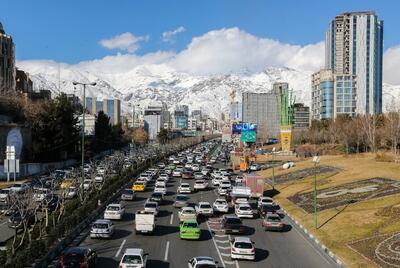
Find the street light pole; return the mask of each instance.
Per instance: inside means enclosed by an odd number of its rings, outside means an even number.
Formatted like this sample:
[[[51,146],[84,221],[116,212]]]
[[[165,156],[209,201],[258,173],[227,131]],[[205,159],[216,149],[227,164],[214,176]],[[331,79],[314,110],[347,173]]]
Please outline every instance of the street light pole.
[[[320,158],[319,156],[315,156],[313,157],[314,169],[313,167],[314,175],[314,211],[314,226],[316,230],[318,228],[317,215],[317,180],[316,167],[320,160]]]
[[[275,159],[275,149],[276,151],[275,147],[273,147],[272,152],[272,187],[274,191],[275,189],[275,171],[274,173],[275,161],[274,163]]]
[[[82,134],[81,143],[82,141],[81,148],[81,187],[83,187],[83,182],[85,174],[84,169],[84,158],[85,160],[84,152],[85,132],[85,123],[86,103],[86,86],[88,85],[95,86],[96,84],[95,82],[91,83],[82,83],[74,81],[73,84],[74,86],[78,85],[82,85],[83,87],[83,96],[82,103],[83,101],[82,116],[82,121],[83,119],[82,128]]]

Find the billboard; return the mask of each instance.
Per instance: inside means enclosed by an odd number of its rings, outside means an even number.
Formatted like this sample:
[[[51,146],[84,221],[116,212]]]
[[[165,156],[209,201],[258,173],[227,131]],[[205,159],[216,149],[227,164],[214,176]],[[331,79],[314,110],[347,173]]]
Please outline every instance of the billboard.
[[[290,151],[292,134],[291,126],[289,125],[285,126],[281,126],[280,134],[281,138],[281,143],[282,151]]]
[[[243,132],[249,131],[252,132],[256,133],[257,131],[257,124],[251,123],[235,123],[233,124],[232,125],[232,134],[240,134]]]
[[[241,136],[240,140],[243,142],[256,142],[256,133],[255,131],[251,131],[247,130],[248,131],[243,131],[241,132]]]

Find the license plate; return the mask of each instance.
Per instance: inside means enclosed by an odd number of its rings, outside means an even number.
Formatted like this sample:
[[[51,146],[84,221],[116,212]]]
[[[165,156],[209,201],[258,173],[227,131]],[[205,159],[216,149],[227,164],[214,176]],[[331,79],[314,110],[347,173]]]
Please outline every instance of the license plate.
[[[232,230],[232,232],[239,232],[239,230]]]

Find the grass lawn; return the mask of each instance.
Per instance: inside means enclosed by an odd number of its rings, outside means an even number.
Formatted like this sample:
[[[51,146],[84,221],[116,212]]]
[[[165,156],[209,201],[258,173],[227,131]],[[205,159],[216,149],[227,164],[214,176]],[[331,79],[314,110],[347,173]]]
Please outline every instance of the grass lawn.
[[[302,209],[291,202],[287,198],[299,192],[308,192],[313,190],[313,176],[279,185],[275,188],[281,193],[275,197],[278,202],[320,240],[344,261],[348,267],[375,267],[376,265],[350,249],[346,245],[352,241],[377,235],[387,234],[395,232],[400,232],[400,195],[398,194],[360,202],[325,210],[318,213],[318,230],[314,228],[313,214],[308,214]],[[374,177],[381,177],[393,179],[400,181],[400,164],[384,162],[376,162],[374,154],[362,154],[349,156],[338,155],[321,157],[320,165],[325,165],[337,167],[342,170],[336,174],[322,174],[317,177],[319,189],[328,188],[351,182],[367,179]],[[311,158],[303,160],[297,159],[296,166],[288,170],[284,170],[280,167],[275,168],[275,174],[278,175],[303,169],[312,167],[313,165]],[[259,173],[263,176],[268,177],[272,177],[272,170],[266,170]]]

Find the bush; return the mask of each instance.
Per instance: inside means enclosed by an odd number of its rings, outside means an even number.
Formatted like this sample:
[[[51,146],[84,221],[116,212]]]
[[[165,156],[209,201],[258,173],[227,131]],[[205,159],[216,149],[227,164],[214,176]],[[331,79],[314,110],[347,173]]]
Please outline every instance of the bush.
[[[378,152],[377,154],[376,152],[375,160],[379,162],[394,162],[395,159],[394,158],[392,155],[388,154],[385,152]]]

